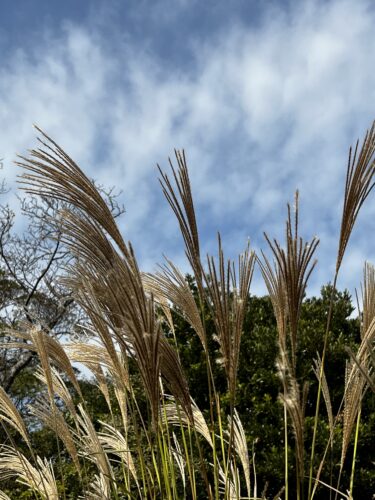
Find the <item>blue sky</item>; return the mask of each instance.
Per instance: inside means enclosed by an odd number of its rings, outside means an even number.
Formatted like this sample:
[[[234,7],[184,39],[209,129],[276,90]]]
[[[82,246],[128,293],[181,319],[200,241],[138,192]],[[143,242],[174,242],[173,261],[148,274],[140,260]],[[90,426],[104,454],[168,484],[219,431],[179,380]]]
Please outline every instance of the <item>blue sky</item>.
[[[283,239],[287,200],[292,202],[295,189],[300,189],[301,233],[308,238],[317,235],[321,241],[317,255],[319,262],[311,281],[310,293],[316,293],[332,276],[337,247],[348,147],[363,135],[375,117],[375,36],[375,5],[366,0],[287,2],[165,0],[153,1],[8,1],[0,0],[0,116],[1,120],[0,157],[4,157],[4,174],[11,184],[18,170],[12,164],[16,152],[24,152],[35,145],[34,122],[52,136],[87,173],[103,184],[121,189],[126,211],[120,224],[126,239],[132,240],[143,269],[152,271],[165,254],[186,270],[181,238],[158,185],[156,163],[166,169],[174,148],[186,148],[204,252],[216,253],[216,232],[221,231],[226,253],[233,258],[245,247],[248,236],[255,249],[265,248],[263,232]],[[374,228],[375,192],[361,213],[347,252],[339,285],[354,291],[361,279],[364,259],[375,262]],[[264,291],[259,274],[255,275],[253,292]],[[8,201],[16,207],[15,195],[11,194]]]

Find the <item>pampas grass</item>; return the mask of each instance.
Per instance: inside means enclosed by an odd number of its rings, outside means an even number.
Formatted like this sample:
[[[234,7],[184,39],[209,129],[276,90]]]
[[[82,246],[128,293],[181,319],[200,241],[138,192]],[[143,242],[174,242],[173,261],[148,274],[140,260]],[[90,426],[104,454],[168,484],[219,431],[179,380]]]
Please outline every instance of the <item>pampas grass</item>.
[[[170,159],[171,178],[159,167],[162,190],[177,220],[197,286],[196,297],[182,272],[168,258],[155,274],[145,274],[140,271],[132,244],[124,240],[111,212],[93,184],[61,147],[40,130],[39,146],[16,163],[24,169],[19,183],[28,193],[62,201],[64,208],[50,223],[57,228],[61,239],[74,257],[62,280],[86,315],[87,324],[82,327],[88,340],[65,344],[51,336],[45,328],[31,328],[27,324],[11,334],[14,340],[5,347],[29,349],[37,352],[41,363],[35,374],[43,386],[41,395],[30,409],[32,416],[57,435],[58,459],[53,463],[34,455],[26,425],[8,395],[0,387],[0,419],[11,444],[0,445],[0,469],[3,478],[14,478],[43,498],[57,500],[60,494],[54,470],[64,477],[62,453],[69,456],[76,475],[81,499],[160,498],[259,499],[254,446],[250,458],[248,436],[236,409],[236,395],[240,348],[254,267],[257,262],[268,290],[277,324],[279,353],[276,368],[280,381],[280,399],[284,407],[285,484],[277,497],[288,498],[290,490],[288,428],[293,430],[297,499],[313,500],[325,462],[325,455],[315,470],[315,444],[322,391],[326,406],[331,447],[337,427],[342,430],[341,471],[344,464],[355,426],[355,451],[358,440],[363,397],[369,386],[374,390],[373,349],[375,326],[375,272],[371,264],[366,264],[362,289],[363,310],[360,347],[347,363],[342,419],[334,415],[324,367],[337,277],[359,210],[373,188],[375,129],[374,124],[365,137],[362,147],[350,151],[335,275],[322,353],[311,366],[319,383],[310,459],[308,492],[304,485],[306,464],[305,411],[308,386],[297,376],[299,329],[302,303],[309,278],[316,264],[314,257],[318,242],[316,237],[305,243],[299,232],[299,196],[296,192],[294,212],[288,204],[285,249],[278,241],[265,237],[273,257],[256,256],[248,244],[236,261],[225,256],[222,240],[218,235],[218,256],[202,259],[198,227],[186,157],[183,151],[175,151],[177,168]],[[185,320],[199,340],[206,364],[209,406],[207,414],[194,403],[181,362],[174,321],[177,314]],[[73,366],[76,361],[82,363],[91,371],[108,407],[108,421],[94,422],[86,405]],[[221,362],[228,390],[230,411],[225,415],[215,383],[213,365]],[[211,317],[220,355],[210,353],[206,317]],[[9,431],[19,433],[30,449],[30,458],[19,450]],[[354,452],[348,496],[353,492],[355,456]],[[141,381],[143,392],[140,396],[134,385],[134,376]],[[326,484],[333,491],[339,491],[340,477],[337,484]]]

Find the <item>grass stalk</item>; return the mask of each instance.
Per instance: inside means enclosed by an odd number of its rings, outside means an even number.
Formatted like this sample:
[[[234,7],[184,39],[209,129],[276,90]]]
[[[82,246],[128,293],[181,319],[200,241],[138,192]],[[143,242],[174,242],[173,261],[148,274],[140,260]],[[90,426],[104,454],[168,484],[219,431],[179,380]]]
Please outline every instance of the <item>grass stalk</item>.
[[[284,403],[284,456],[284,466],[285,488],[285,500],[288,500],[289,496],[289,488],[288,467],[289,460],[288,457],[288,427],[287,410],[285,402]]]
[[[361,407],[358,412],[357,419],[355,435],[353,454],[352,463],[351,475],[350,480],[350,485],[349,492],[351,499],[353,496],[354,479],[355,471],[355,464],[356,460],[357,448],[359,436],[359,432],[361,416]]]
[[[323,349],[321,357],[321,362],[319,374],[318,388],[315,411],[313,434],[311,450],[310,461],[309,475],[308,496],[307,495],[308,500],[311,500],[312,486],[314,465],[315,453],[315,449],[320,408],[320,404],[322,389],[322,384],[326,354],[328,343],[329,333],[332,319],[334,298],[336,292],[336,288],[339,269],[337,267],[334,278],[331,292],[330,296],[329,307],[324,338],[324,342]]]

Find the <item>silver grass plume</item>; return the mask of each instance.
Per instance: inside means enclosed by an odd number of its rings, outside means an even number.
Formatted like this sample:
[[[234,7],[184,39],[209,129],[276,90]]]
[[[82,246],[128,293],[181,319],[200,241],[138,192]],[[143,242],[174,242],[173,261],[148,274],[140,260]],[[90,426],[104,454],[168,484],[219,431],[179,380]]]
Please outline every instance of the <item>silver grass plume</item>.
[[[14,403],[1,386],[0,387],[0,420],[8,424],[14,428],[22,437],[26,443],[30,446],[30,443],[28,433],[25,424]]]
[[[235,394],[240,347],[243,325],[247,307],[251,281],[254,268],[255,256],[248,246],[238,259],[238,271],[233,261],[225,259],[219,234],[218,239],[218,265],[213,257],[208,257],[208,272],[206,276],[206,286],[207,302],[210,306],[217,333],[217,337],[227,378],[229,390],[233,398]]]
[[[89,487],[84,493],[83,496],[77,497],[81,500],[111,500],[112,498],[111,491],[106,478],[102,473],[98,473],[100,474],[95,474],[94,478]]]
[[[179,404],[175,401],[173,397],[170,397],[166,401],[170,401],[164,404],[160,411],[161,415],[161,418],[166,419],[166,424],[174,425],[178,427],[182,425],[186,427],[194,426],[195,430],[207,441],[211,448],[213,448],[211,433],[205,419],[203,414],[193,399],[191,401],[192,417],[189,416]]]
[[[22,340],[22,342],[9,342],[3,345],[3,348],[16,348],[35,351],[39,356],[43,355],[43,362],[50,363],[66,374],[78,394],[82,397],[80,387],[69,359],[63,347],[57,338],[52,337],[46,333],[39,327],[34,327],[30,329],[28,324],[27,329],[17,330],[11,330],[11,335],[16,338]]]
[[[288,217],[286,223],[286,249],[283,249],[275,238],[272,242],[265,233],[265,237],[276,261],[276,271],[273,270],[268,260],[265,260],[265,264],[261,266],[262,273],[266,278],[266,284],[269,290],[272,302],[276,304],[275,314],[276,318],[281,317],[279,328],[285,320],[284,311],[286,297],[287,314],[290,331],[290,340],[292,352],[292,367],[295,371],[297,343],[297,332],[302,303],[308,280],[316,264],[312,259],[320,240],[315,237],[309,242],[304,242],[299,235],[299,196],[297,191],[295,195],[295,205],[294,218],[292,218],[290,205],[288,203]]]
[[[234,410],[233,423],[234,448],[240,458],[244,473],[247,490],[248,497],[252,496],[251,495],[250,467],[250,462],[246,436],[242,423],[238,414],[237,410]],[[230,430],[232,427],[232,421],[230,415],[228,418],[228,425],[229,429],[228,434],[230,434]]]
[[[78,452],[74,440],[74,432],[67,424],[63,415],[59,409],[55,407],[51,410],[50,405],[46,400],[39,398],[34,404],[29,406],[30,413],[39,419],[47,427],[54,431],[64,444],[73,461],[74,464],[80,476],[81,474],[81,468],[78,456]]]
[[[45,459],[43,461],[40,457],[36,457],[36,467],[33,466],[22,453],[7,445],[0,446],[0,475],[2,480],[6,480],[15,478],[17,482],[26,486],[38,493],[44,500],[59,500],[58,491],[53,469],[51,462]]]
[[[154,274],[145,274],[143,279],[146,290],[154,295],[157,301],[159,296],[166,301],[170,301],[174,307],[174,311],[179,314],[190,324],[197,334],[205,350],[207,350],[207,342],[206,333],[202,323],[200,313],[191,289],[185,277],[173,263],[167,259],[165,265],[161,266],[159,271]]]
[[[375,170],[375,120],[371,127],[367,132],[363,141],[361,148],[359,152],[359,141],[357,141],[354,151],[350,146],[346,178],[344,201],[339,244],[336,266],[336,274],[341,265],[348,242],[361,207],[373,188],[374,184],[373,178]]]
[[[51,369],[52,385],[55,395],[59,397],[63,402],[75,421],[77,414],[75,404],[69,390],[59,372],[53,367]],[[39,380],[44,384],[47,385],[47,380],[45,376],[44,372],[39,366],[35,373],[35,377]]]
[[[79,413],[78,418],[80,429],[78,433],[76,433],[77,438],[77,442],[79,449],[79,453],[82,457],[86,458],[95,464],[100,474],[104,479],[106,487],[110,492],[111,485],[114,485],[114,474],[106,453],[105,452],[99,437],[90,418],[85,411],[82,405],[80,403],[78,406]]]
[[[330,439],[331,447],[333,446],[334,430],[334,419],[331,400],[329,389],[324,369],[322,366],[321,358],[319,354],[317,354],[317,359],[314,360],[313,371],[318,381],[321,375],[321,380],[322,392],[326,407],[327,411],[328,419],[330,434]]]
[[[361,330],[361,342],[354,360],[352,359],[347,363],[345,375],[344,409],[343,414],[343,433],[341,463],[341,468],[343,466],[353,429],[357,418],[361,408],[363,398],[368,386],[367,378],[363,376],[363,373],[370,375],[372,370],[371,363],[371,356],[368,347],[372,345],[375,339],[375,267],[368,263],[365,263],[364,270],[364,279],[362,287],[362,296],[363,308]]]
[[[193,270],[202,303],[204,297],[203,286],[203,273],[200,255],[200,251],[199,234],[196,219],[190,181],[186,159],[184,151],[175,150],[175,155],[178,167],[176,171],[170,158],[169,161],[175,184],[175,188],[172,184],[167,174],[163,172],[159,166],[158,167],[161,176],[160,181],[163,193],[172,209],[178,221],[185,244],[185,251],[188,259]]]

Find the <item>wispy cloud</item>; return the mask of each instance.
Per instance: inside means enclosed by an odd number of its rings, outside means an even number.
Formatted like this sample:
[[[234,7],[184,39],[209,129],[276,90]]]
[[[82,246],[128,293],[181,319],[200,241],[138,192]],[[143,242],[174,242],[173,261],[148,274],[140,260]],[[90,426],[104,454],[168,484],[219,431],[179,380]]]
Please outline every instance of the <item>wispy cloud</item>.
[[[312,289],[329,280],[336,251],[348,146],[364,131],[374,117],[375,75],[373,71],[375,11],[371,3],[364,0],[303,3],[287,10],[277,6],[265,7],[259,22],[252,28],[237,20],[203,37],[195,35],[186,41],[190,54],[189,63],[183,59],[172,64],[154,55],[150,44],[135,43],[115,29],[104,31],[92,25],[65,23],[56,36],[47,30],[39,44],[14,48],[0,69],[1,120],[0,157],[5,157],[6,175],[15,176],[10,163],[16,151],[23,151],[35,143],[31,123],[37,123],[58,141],[92,177],[105,184],[122,187],[127,211],[122,223],[126,237],[132,240],[144,266],[151,268],[165,253],[182,263],[183,255],[177,228],[158,189],[155,163],[165,167],[174,147],[184,147],[187,151],[205,251],[214,251],[216,228],[223,232],[224,243],[232,254],[242,250],[249,235],[256,246],[263,245],[262,230],[282,238],[286,202],[292,200],[295,187],[301,191],[302,230],[308,237],[315,233],[321,237],[320,263]],[[374,252],[365,231],[370,229],[375,204],[370,202],[358,222],[363,225],[354,236],[346,274],[342,278],[342,286],[356,286],[362,275],[352,272],[364,258],[374,261]],[[190,8],[188,3],[181,2],[180,13]]]

